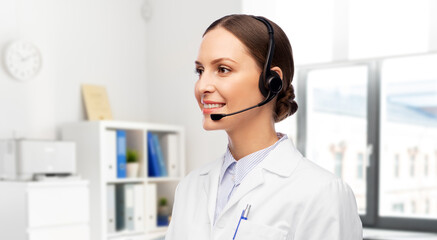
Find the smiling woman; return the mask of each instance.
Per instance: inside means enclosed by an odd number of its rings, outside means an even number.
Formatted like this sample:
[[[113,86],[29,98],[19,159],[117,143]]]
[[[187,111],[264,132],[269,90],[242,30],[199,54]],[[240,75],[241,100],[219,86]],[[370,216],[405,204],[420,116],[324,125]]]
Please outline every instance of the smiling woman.
[[[292,81],[294,70],[292,51],[287,37],[280,27],[265,18],[243,15],[228,15],[211,24],[204,34],[195,65],[199,79],[195,86],[195,96],[203,116],[203,126],[205,130],[224,130],[228,136],[228,148],[222,157],[191,173],[179,184],[176,194],[172,218],[166,238],[168,240],[222,239],[279,240],[287,239],[301,240],[330,239],[349,240],[362,239],[362,230],[353,193],[349,187],[338,178],[307,160],[300,154],[286,135],[275,132],[275,124],[296,112],[297,108]],[[218,114],[220,118],[212,117]]]

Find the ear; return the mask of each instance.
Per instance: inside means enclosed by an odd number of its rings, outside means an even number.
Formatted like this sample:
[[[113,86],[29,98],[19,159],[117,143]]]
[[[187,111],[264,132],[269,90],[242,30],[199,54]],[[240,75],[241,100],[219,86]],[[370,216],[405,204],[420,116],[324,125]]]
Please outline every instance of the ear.
[[[280,68],[276,66],[274,67],[273,68],[272,66],[271,71],[275,71],[280,77],[282,81],[283,78],[283,73],[281,69],[282,68]]]

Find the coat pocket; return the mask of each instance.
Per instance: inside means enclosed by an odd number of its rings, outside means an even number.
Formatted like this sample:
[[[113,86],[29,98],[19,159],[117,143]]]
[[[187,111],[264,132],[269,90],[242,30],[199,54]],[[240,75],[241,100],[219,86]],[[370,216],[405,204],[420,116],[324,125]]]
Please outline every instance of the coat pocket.
[[[238,240],[286,240],[287,234],[287,232],[277,228],[262,224],[261,224],[246,220],[241,220],[235,239]]]

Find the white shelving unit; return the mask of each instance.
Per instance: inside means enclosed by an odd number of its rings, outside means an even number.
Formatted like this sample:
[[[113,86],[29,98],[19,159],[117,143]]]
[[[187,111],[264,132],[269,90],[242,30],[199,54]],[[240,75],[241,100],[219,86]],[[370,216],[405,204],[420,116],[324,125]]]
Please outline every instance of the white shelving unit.
[[[172,125],[117,121],[89,121],[67,124],[61,128],[63,140],[68,140],[75,141],[77,150],[77,170],[79,175],[90,182],[91,239],[96,240],[131,240],[158,239],[164,236],[167,228],[165,227],[150,226],[150,222],[156,222],[156,213],[158,198],[164,197],[167,198],[170,208],[174,201],[174,192],[179,181],[185,174],[185,167],[184,132],[183,127]],[[143,210],[144,208],[144,231],[130,231],[126,230],[113,232],[109,232],[108,225],[108,207],[107,188],[109,185],[132,184],[141,184],[145,187],[151,184],[156,185],[156,192],[155,196],[148,195],[145,190]],[[135,178],[109,179],[107,173],[107,164],[106,157],[108,153],[108,147],[105,141],[105,132],[114,130],[126,130],[126,136],[127,148],[136,150],[139,154],[140,169],[139,177]],[[148,177],[148,158],[147,133],[150,132],[157,134],[162,147],[162,139],[167,134],[173,134],[177,136],[177,152],[178,160],[176,164],[176,176],[168,177]]]

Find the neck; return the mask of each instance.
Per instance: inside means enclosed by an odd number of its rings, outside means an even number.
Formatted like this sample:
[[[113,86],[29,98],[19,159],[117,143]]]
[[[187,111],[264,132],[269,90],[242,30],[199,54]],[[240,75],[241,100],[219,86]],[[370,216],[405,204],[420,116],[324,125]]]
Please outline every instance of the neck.
[[[252,122],[231,131],[227,131],[228,138],[229,142],[229,147],[234,159],[238,161],[240,159],[250,154],[268,147],[274,144],[278,139],[274,126],[273,120],[268,122]]]

